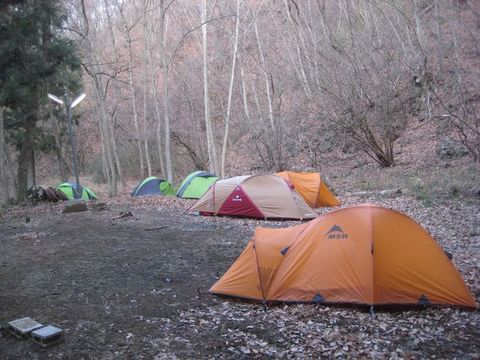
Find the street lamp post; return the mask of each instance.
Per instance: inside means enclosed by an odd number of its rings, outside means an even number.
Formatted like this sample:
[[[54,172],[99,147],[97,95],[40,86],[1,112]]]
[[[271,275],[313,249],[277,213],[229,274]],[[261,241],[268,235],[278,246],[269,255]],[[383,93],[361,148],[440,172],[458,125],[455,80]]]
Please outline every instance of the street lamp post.
[[[63,100],[56,96],[48,93],[48,97],[52,100],[62,105],[65,105],[67,121],[67,125],[69,137],[69,140],[72,150],[73,170],[76,182],[76,186],[73,188],[76,194],[75,198],[81,198],[82,192],[82,188],[80,184],[78,173],[77,162],[76,142],[75,135],[75,131],[72,125],[72,117],[71,110],[86,98],[86,94],[83,93],[72,102],[71,103],[66,88],[63,98]]]

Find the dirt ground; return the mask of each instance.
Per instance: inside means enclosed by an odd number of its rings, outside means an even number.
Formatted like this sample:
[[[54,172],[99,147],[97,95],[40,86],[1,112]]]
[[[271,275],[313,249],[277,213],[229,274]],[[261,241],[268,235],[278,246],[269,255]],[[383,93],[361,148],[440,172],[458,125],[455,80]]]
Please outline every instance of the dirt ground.
[[[364,309],[307,305],[282,305],[264,309],[261,305],[236,301],[209,295],[208,289],[239,255],[252,235],[255,226],[287,226],[295,223],[192,216],[184,212],[191,203],[181,199],[132,201],[109,201],[107,210],[62,214],[63,205],[41,205],[30,208],[17,208],[4,213],[0,219],[0,359],[117,359],[280,358],[360,357],[369,358],[480,358],[480,313],[448,308],[430,308],[422,310],[381,311],[372,316]],[[445,249],[453,253],[454,261],[479,303],[480,299],[480,204],[473,202],[424,207],[405,196],[400,195],[394,198],[369,199],[349,197],[343,203],[374,202],[408,213],[429,230]],[[31,317],[42,323],[61,327],[65,332],[65,343],[44,350],[28,340],[17,340],[4,329],[8,321],[26,316]],[[121,211],[130,211],[134,216],[119,218]]]

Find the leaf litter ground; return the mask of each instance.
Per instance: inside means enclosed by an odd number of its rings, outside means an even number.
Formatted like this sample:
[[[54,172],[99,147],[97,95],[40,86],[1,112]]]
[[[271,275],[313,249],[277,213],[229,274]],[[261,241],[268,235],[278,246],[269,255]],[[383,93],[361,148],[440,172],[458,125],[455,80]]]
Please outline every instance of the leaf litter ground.
[[[255,226],[285,227],[298,223],[194,216],[186,212],[192,201],[155,197],[136,199],[119,197],[108,200],[108,210],[68,214],[61,214],[62,205],[42,205],[31,208],[14,208],[0,217],[0,317],[3,327],[0,333],[0,352],[5,359],[34,358],[134,359],[235,358],[314,358],[325,357],[352,358],[480,358],[480,313],[447,308],[430,308],[423,310],[381,311],[372,317],[366,309],[309,305],[278,305],[264,310],[261,305],[226,299],[209,295],[208,289],[239,255],[252,235]],[[473,203],[448,203],[425,207],[407,196],[376,198],[350,196],[343,200],[345,205],[370,201],[407,213],[423,225],[445,249],[454,255],[453,260],[479,303],[480,297],[480,205]],[[41,349],[30,342],[17,340],[7,333],[4,326],[7,321],[26,316],[64,328],[66,343],[47,349]]]

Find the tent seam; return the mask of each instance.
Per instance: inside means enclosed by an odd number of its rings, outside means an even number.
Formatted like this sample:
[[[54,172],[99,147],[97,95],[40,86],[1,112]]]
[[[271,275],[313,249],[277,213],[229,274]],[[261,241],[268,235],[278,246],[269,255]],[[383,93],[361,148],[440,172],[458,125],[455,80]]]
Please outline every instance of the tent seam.
[[[255,256],[255,260],[258,278],[259,280],[261,293],[262,293],[263,302],[265,305],[266,301],[266,298],[264,290],[261,276],[259,268],[259,266],[257,254],[255,240],[255,233],[252,240],[253,242],[253,249]]]

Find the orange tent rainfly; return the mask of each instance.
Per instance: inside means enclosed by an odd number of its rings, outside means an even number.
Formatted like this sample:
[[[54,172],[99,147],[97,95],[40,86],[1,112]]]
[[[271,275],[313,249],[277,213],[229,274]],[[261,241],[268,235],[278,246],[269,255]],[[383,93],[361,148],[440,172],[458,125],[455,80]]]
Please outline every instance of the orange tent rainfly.
[[[194,204],[190,210],[194,213],[196,211],[203,215],[224,215],[259,218],[305,219],[311,219],[317,216],[316,212],[306,204],[304,200],[293,190],[293,186],[283,178],[273,175],[257,175],[253,176],[240,176],[218,181],[212,185],[208,191]]]
[[[339,206],[340,204],[336,198],[329,190],[324,182],[323,182],[319,173],[307,172],[304,173],[287,171],[283,171],[276,174],[291,182],[294,186],[295,190],[302,196],[309,206],[314,208]]]
[[[269,302],[348,303],[371,305],[413,305],[454,305],[471,308],[476,308],[476,302],[455,267],[443,250],[423,228],[410,218],[395,211],[371,205],[363,205],[334,211],[318,217],[314,220],[294,227],[283,229],[257,228],[253,238],[233,265],[209,291],[213,293]]]

